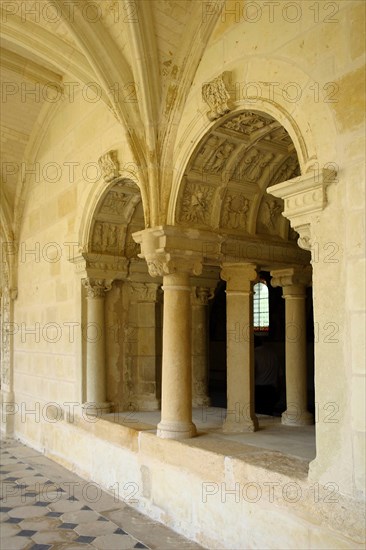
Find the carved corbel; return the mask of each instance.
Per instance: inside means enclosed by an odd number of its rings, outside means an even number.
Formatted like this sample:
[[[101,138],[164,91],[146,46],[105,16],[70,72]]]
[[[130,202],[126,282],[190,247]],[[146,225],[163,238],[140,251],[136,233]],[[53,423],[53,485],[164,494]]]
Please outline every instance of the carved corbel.
[[[100,167],[104,181],[108,183],[119,176],[119,164],[117,156],[117,151],[112,150],[101,156],[98,160],[98,163]]]
[[[311,224],[314,219],[315,215],[324,210],[327,204],[327,187],[336,180],[336,171],[328,169],[324,169],[319,173],[314,171],[267,188],[267,193],[284,200],[284,210],[282,215],[289,219],[291,227],[300,235],[298,242],[299,247],[307,250],[311,250],[312,243]]]
[[[222,116],[230,111],[231,109],[228,104],[230,97],[228,90],[231,73],[226,71],[213,80],[202,85],[202,99],[206,102],[210,109],[207,114],[210,121],[212,121]]]

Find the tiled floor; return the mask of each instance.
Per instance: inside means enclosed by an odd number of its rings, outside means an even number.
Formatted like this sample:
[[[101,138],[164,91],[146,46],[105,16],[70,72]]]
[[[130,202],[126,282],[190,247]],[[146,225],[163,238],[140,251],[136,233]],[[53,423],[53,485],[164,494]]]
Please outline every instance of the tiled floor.
[[[84,480],[37,452],[12,439],[6,439],[1,442],[0,481],[0,549],[5,550],[60,550],[93,549],[118,550],[140,548],[175,550],[199,550],[200,546],[180,536],[171,530],[139,513],[131,507],[102,491],[98,485]]]

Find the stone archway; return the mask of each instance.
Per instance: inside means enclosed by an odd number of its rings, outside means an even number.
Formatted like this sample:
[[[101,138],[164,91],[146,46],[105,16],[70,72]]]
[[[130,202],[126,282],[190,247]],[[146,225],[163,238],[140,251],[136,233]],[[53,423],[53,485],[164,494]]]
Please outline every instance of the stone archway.
[[[302,302],[306,299],[306,286],[311,283],[310,254],[300,249],[296,242],[299,236],[290,226],[289,221],[281,215],[284,209],[284,200],[268,195],[267,188],[300,176],[300,167],[296,150],[292,140],[285,128],[270,115],[253,110],[231,113],[221,118],[201,140],[195,149],[185,169],[176,203],[175,222],[178,226],[214,231],[221,238],[221,257],[217,264],[207,253],[204,265],[220,265],[223,269],[222,276],[227,282],[226,293],[232,304],[227,320],[228,326],[226,337],[228,345],[228,407],[244,400],[235,386],[246,384],[251,387],[242,405],[250,408],[249,419],[242,423],[236,422],[228,427],[227,431],[241,431],[257,429],[253,405],[254,368],[253,363],[252,323],[250,310],[242,319],[237,303],[244,295],[242,307],[251,307],[251,289],[257,272],[271,273],[275,278],[275,286],[286,286],[285,298],[288,307],[295,288],[296,298]],[[292,424],[299,425],[312,421],[306,414],[306,403],[292,392],[291,396],[297,401],[290,406],[303,407]],[[287,364],[292,353],[305,353],[304,346],[290,346],[286,336]],[[239,360],[247,363],[248,372],[244,375],[239,364]],[[247,340],[240,350],[240,340]],[[302,344],[306,343],[306,337],[301,335]],[[296,319],[303,326],[303,319]],[[238,347],[229,342],[235,340]]]
[[[159,405],[159,351],[156,360],[152,362],[152,350],[146,350],[146,336],[151,344],[159,340],[160,325],[157,312],[159,305],[159,283],[152,283],[148,273],[146,263],[138,256],[139,248],[132,238],[132,233],[145,227],[143,205],[139,187],[134,178],[124,171],[120,172],[116,151],[111,151],[99,159],[104,179],[87,199],[89,215],[83,214],[79,232],[81,244],[80,254],[72,259],[81,280],[81,317],[83,329],[81,357],[82,401],[89,414],[108,414],[113,408],[115,412],[126,410],[156,409]],[[144,334],[150,330],[155,336]],[[138,321],[145,316],[143,323]]]

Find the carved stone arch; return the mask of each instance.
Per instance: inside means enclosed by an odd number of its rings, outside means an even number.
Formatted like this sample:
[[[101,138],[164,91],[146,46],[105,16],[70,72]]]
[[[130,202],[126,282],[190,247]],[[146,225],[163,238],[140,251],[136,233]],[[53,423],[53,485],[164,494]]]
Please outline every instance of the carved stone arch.
[[[112,150],[103,154],[99,159],[99,163],[102,177],[86,190],[84,196],[80,202],[80,209],[78,215],[78,241],[80,252],[85,253],[90,252],[90,240],[92,236],[94,220],[94,216],[110,191],[114,186],[118,185],[120,190],[125,185],[127,195],[131,195],[131,200],[135,194],[135,200],[130,201],[126,201],[129,205],[123,215],[123,219],[128,225],[133,215],[133,206],[136,205],[140,200],[145,207],[146,201],[146,194],[138,176],[138,172],[136,164],[132,162],[124,165],[122,170],[118,159],[118,155],[116,150]]]
[[[277,183],[278,179],[286,180],[299,174],[300,168],[296,148],[287,130],[269,114],[252,109],[248,110],[236,110],[221,117],[201,139],[196,146],[186,167],[178,195],[174,224],[217,231],[230,238],[260,237],[265,240],[274,240],[287,241],[289,233],[289,221],[281,216],[283,209],[283,201],[269,196],[266,192],[266,188]]]
[[[208,120],[207,117],[196,117],[189,126],[186,133],[179,143],[180,149],[179,154],[175,162],[175,169],[167,216],[167,223],[173,225],[176,223],[177,210],[179,209],[178,201],[178,197],[186,169],[193,155],[206,136],[208,136],[215,132],[216,128],[226,121],[230,119],[235,115],[239,115],[247,111],[269,116],[282,127],[290,136],[294,151],[297,155],[301,173],[303,174],[309,171],[317,161],[315,145],[311,134],[307,128],[301,129],[291,114],[280,105],[264,98],[257,98],[255,104],[255,109],[251,100],[245,100],[237,101],[231,111],[213,122]],[[258,135],[257,139],[261,139],[266,136],[266,132],[262,135]],[[269,125],[268,131],[274,129]]]

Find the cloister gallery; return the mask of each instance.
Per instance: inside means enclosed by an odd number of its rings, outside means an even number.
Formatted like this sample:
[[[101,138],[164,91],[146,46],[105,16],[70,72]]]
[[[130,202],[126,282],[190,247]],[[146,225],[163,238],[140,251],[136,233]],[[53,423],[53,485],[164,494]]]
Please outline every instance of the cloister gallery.
[[[301,2],[194,0],[17,0],[1,2],[1,74],[2,78],[1,167],[1,428],[4,435],[17,438],[106,490],[134,482],[138,495],[129,503],[128,492],[121,490],[120,498],[206,548],[363,548],[365,543],[365,359],[364,355],[365,109],[365,2],[356,0]],[[272,410],[259,410],[255,339],[272,349],[283,378]]]

